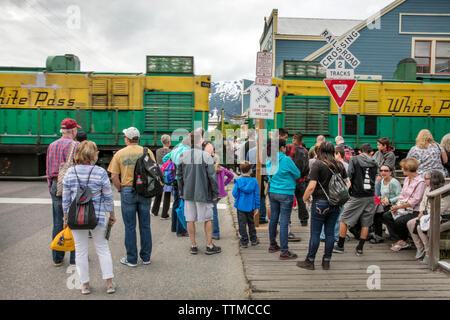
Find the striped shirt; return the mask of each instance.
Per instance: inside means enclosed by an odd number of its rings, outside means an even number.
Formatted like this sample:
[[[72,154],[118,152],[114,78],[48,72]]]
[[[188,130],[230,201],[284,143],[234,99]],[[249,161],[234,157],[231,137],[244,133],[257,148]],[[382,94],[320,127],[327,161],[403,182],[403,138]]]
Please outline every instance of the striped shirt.
[[[61,163],[66,161],[69,154],[70,146],[74,140],[69,137],[64,136],[50,144],[47,150],[46,159],[46,173],[49,189],[51,189],[52,179],[58,177],[59,169]],[[79,143],[75,141],[74,155],[77,146]]]
[[[106,212],[114,212],[114,201],[109,178],[106,170],[98,166],[86,165],[76,165],[75,170],[74,167],[69,168],[63,180],[63,191],[62,198],[63,212],[68,213],[71,203],[76,195],[79,183],[78,182],[78,178],[82,186],[85,186],[88,180],[89,174],[92,171],[90,176],[88,185],[92,192],[94,208],[98,219],[98,226],[106,226]],[[75,173],[76,169],[77,176]]]

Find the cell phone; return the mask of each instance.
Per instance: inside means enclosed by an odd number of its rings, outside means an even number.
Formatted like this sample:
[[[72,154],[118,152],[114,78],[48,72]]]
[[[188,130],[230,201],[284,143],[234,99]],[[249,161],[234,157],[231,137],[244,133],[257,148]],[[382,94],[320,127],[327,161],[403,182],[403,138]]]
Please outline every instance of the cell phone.
[[[109,224],[108,223],[105,234],[105,239],[109,240],[110,239],[111,229],[111,225]]]

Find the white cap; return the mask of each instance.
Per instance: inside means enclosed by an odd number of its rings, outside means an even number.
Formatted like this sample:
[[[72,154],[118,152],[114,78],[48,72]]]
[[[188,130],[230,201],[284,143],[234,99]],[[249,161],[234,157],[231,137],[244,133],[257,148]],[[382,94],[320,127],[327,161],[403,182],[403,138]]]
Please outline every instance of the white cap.
[[[337,136],[335,137],[335,141],[336,143],[340,142],[344,142],[344,138],[341,136]]]
[[[131,140],[132,139],[138,137],[139,139],[140,135],[139,130],[137,128],[133,127],[129,127],[129,128],[123,130],[124,136]]]

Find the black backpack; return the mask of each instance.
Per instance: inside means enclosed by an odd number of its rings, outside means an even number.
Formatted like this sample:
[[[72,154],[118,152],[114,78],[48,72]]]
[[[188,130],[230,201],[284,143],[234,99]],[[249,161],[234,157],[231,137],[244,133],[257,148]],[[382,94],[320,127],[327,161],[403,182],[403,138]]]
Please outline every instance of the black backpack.
[[[330,205],[335,206],[341,206],[345,204],[349,200],[350,196],[348,188],[345,182],[339,173],[337,173],[332,170],[327,166],[327,168],[331,171],[332,175],[328,187],[329,191],[328,195],[322,186],[318,180],[318,182],[323,191],[327,198]]]
[[[134,173],[133,187],[136,193],[146,198],[149,198],[163,194],[163,185],[164,177],[159,166],[153,161],[148,153],[148,148],[144,147],[143,155],[138,159],[135,166]]]
[[[87,229],[92,230],[97,226],[98,220],[96,216],[95,210],[92,198],[92,192],[88,185],[90,177],[94,167],[90,171],[86,185],[82,186],[76,171],[75,166],[74,169],[78,182],[78,186],[76,195],[70,206],[68,214],[68,224],[69,228],[74,230],[81,229]]]
[[[294,162],[299,169],[300,170],[301,178],[306,177],[308,176],[310,171],[309,164],[309,159],[308,152],[305,148],[295,145],[295,151]]]

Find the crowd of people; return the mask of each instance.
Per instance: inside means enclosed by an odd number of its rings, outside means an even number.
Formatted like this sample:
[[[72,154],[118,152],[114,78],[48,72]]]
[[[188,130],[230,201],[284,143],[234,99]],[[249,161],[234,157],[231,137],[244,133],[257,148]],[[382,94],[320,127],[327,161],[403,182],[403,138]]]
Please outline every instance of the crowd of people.
[[[405,179],[402,187],[395,174],[395,156],[393,147],[388,138],[379,138],[376,153],[369,144],[362,144],[358,154],[339,136],[335,138],[336,145],[319,135],[316,144],[308,150],[303,141],[303,135],[299,132],[294,135],[291,144],[287,144],[288,131],[281,129],[267,141],[267,159],[263,164],[266,174],[259,184],[255,176],[257,145],[254,131],[250,131],[246,142],[233,144],[231,152],[239,151],[241,177],[235,178],[235,174],[222,166],[211,142],[205,141],[205,131],[200,128],[193,131],[172,149],[170,135],[161,136],[162,148],[157,149],[155,157],[152,151],[139,145],[141,135],[138,129],[131,127],[123,130],[125,147],[116,152],[106,170],[96,165],[99,151],[95,143],[77,129],[81,127],[72,119],[64,119],[61,124],[62,137],[49,145],[47,152],[47,181],[52,200],[53,218],[52,238],[67,226],[69,209],[81,186],[89,186],[98,223],[94,230],[73,230],[76,251],[70,252],[70,264],[75,264],[82,283],[81,294],[89,294],[88,238],[92,238],[98,255],[107,293],[114,293],[116,289],[111,254],[105,232],[116,223],[111,183],[120,192],[121,210],[125,233],[124,241],[126,254],[120,260],[121,264],[133,268],[140,262],[145,266],[151,263],[152,241],[149,215],[158,216],[162,200],[161,220],[171,219],[171,230],[179,237],[189,237],[191,255],[200,252],[196,237],[196,223],[204,224],[206,243],[204,253],[208,255],[221,253],[221,248],[213,242],[220,239],[218,201],[228,196],[225,186],[234,181],[233,194],[239,230],[241,248],[260,244],[255,226],[255,217],[262,224],[269,223],[269,253],[280,252],[279,260],[297,259],[297,255],[289,249],[289,242],[302,240],[291,232],[291,213],[296,202],[299,220],[302,226],[310,225],[309,249],[305,260],[297,263],[298,267],[314,270],[314,261],[321,241],[325,241],[325,251],[322,261],[322,267],[329,270],[332,253],[343,253],[348,229],[359,241],[354,251],[357,256],[363,255],[365,242],[379,243],[384,241],[387,234],[393,242],[392,251],[399,251],[410,247],[410,235],[417,250],[416,258],[428,262],[429,246],[426,231],[421,223],[430,211],[427,193],[442,186],[449,175],[450,133],[443,137],[441,144],[436,143],[428,130],[420,130],[415,145],[400,163]],[[159,181],[163,190],[154,197],[142,196],[136,192],[135,166],[144,153],[164,172]],[[343,184],[348,196],[344,205],[335,202],[336,187]],[[63,265],[64,251],[52,251],[54,266]],[[442,199],[441,212],[446,213],[450,208],[449,197]],[[138,253],[136,225],[139,221],[140,248]],[[70,164],[61,181],[60,167]],[[171,197],[173,197],[172,210],[169,215]],[[277,148],[271,155],[272,145]],[[266,198],[271,206],[266,208]],[[387,231],[383,235],[383,224]]]

